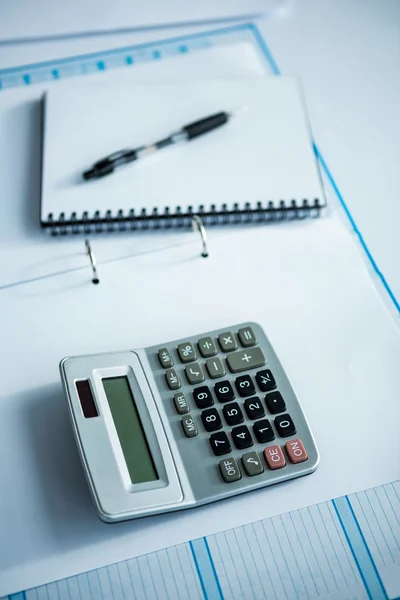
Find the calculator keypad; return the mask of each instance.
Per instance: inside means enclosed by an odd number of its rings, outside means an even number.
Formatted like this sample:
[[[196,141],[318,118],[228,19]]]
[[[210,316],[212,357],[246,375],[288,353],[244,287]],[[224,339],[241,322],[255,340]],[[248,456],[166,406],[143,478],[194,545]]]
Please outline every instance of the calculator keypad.
[[[207,335],[158,349],[156,355],[158,364],[162,367],[169,390],[183,390],[170,395],[170,401],[175,414],[179,419],[186,438],[198,438],[198,443],[188,440],[184,443],[197,445],[208,441],[212,457],[224,457],[214,463],[222,482],[233,483],[248,478],[262,479],[269,472],[281,469],[289,469],[309,460],[307,449],[300,438],[287,439],[304,432],[304,427],[297,433],[295,420],[299,413],[293,412],[295,419],[288,413],[297,405],[289,403],[275,371],[277,359],[271,360],[262,343],[262,334],[257,337],[252,327],[244,326],[237,329]]]

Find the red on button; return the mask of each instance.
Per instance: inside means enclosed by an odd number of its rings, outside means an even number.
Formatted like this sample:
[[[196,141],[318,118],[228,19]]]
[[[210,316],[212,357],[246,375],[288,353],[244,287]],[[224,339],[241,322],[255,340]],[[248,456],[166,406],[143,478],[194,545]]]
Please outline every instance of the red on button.
[[[264,453],[265,459],[269,468],[269,469],[273,470],[281,468],[285,466],[286,462],[282,451],[279,445],[273,445],[264,449]]]
[[[285,444],[285,448],[288,455],[290,461],[295,464],[306,461],[308,457],[307,453],[301,440],[300,439],[296,439],[290,441]]]

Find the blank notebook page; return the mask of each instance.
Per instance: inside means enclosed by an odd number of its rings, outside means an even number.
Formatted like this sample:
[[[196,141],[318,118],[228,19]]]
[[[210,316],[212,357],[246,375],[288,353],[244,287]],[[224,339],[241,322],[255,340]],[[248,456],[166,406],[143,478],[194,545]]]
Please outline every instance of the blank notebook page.
[[[150,214],[155,207],[160,212],[166,207],[173,211],[178,207],[185,209],[191,205],[195,212],[199,206],[227,206],[273,202],[276,207],[282,199],[287,204],[293,200],[313,202],[317,198],[324,204],[320,178],[302,98],[294,78],[279,77],[231,81],[208,81],[184,84],[139,86],[126,84],[112,87],[90,85],[49,91],[44,98],[44,146],[41,220],[46,222],[50,213],[56,220],[62,212],[67,220],[73,212],[79,217],[87,210],[90,219],[97,210],[102,217],[108,209],[116,216],[120,209],[126,214],[132,208],[137,215],[143,208]],[[100,158],[123,148],[145,145],[166,137],[186,124],[220,111],[229,111],[242,106],[248,107],[225,125],[190,142],[177,144],[122,168],[105,178],[88,182],[83,181],[81,174]]]

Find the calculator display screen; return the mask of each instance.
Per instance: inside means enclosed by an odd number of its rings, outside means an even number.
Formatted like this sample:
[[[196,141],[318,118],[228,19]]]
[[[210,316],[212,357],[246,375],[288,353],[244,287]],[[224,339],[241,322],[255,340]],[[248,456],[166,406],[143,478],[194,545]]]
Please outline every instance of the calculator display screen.
[[[159,479],[154,464],[149,448],[148,444],[127,377],[123,376],[119,377],[104,378],[102,381],[107,399],[131,480],[133,484],[155,481]]]

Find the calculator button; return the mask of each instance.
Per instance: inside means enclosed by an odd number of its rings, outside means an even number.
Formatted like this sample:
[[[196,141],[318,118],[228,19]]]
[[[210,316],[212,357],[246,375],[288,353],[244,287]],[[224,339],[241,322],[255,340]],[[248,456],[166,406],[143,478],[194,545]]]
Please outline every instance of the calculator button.
[[[243,371],[258,367],[265,365],[266,360],[262,351],[259,347],[255,347],[250,349],[237,351],[227,356],[227,363],[230,371],[234,373]]]
[[[223,414],[226,422],[229,426],[233,426],[242,423],[244,419],[242,411],[238,403],[234,402],[229,404],[228,404],[223,407]]]
[[[222,422],[217,410],[214,408],[201,412],[201,418],[204,426],[206,430],[210,432],[215,431],[222,428]]]
[[[242,463],[245,471],[248,476],[254,476],[260,474],[264,472],[264,468],[260,458],[256,452],[252,451],[247,453],[242,456]]]
[[[217,397],[220,402],[228,402],[234,400],[235,396],[234,392],[231,385],[226,379],[215,384],[214,389],[215,393]]]
[[[158,357],[160,364],[162,368],[167,369],[173,366],[174,362],[172,357],[168,349],[167,348],[163,348],[159,350],[158,351]]]
[[[185,394],[181,393],[176,393],[173,398],[176,410],[177,410],[178,414],[184,414],[189,412],[189,404],[186,398]]]
[[[220,471],[223,479],[227,483],[233,482],[241,479],[241,473],[238,465],[236,461],[233,457],[229,457],[220,461],[219,466]]]
[[[193,385],[194,384],[203,382],[205,378],[201,367],[198,363],[194,363],[185,367],[185,371],[186,377],[189,383]]]
[[[192,343],[188,342],[185,342],[178,345],[177,349],[180,361],[183,363],[193,362],[197,358],[196,351]]]
[[[252,328],[250,327],[247,327],[239,329],[238,334],[239,340],[241,345],[246,348],[249,347],[256,345],[257,341],[256,337]]]
[[[237,343],[233,333],[229,332],[224,332],[218,336],[218,341],[222,351],[225,352],[229,352],[233,351],[237,349]]]
[[[275,389],[276,383],[274,378],[270,370],[266,369],[267,370],[259,371],[256,375],[256,379],[259,387],[261,391],[269,391]]]
[[[266,443],[272,441],[275,437],[273,429],[270,423],[267,419],[263,419],[254,423],[253,428],[254,433],[256,438],[259,443]]]
[[[289,414],[286,413],[275,418],[274,423],[279,435],[282,437],[287,437],[296,434],[296,429],[292,419]]]
[[[223,431],[216,433],[212,434],[209,439],[211,447],[215,455],[219,456],[227,453],[231,451],[231,445],[228,438],[226,433]]]
[[[238,427],[233,428],[231,433],[233,440],[235,444],[238,449],[243,449],[249,447],[253,445],[253,441],[251,435],[247,426],[243,425]]]
[[[290,441],[285,444],[285,448],[291,462],[295,464],[306,461],[309,458],[303,444],[300,439],[296,439]]]
[[[269,468],[269,469],[273,470],[281,468],[285,466],[286,464],[285,458],[279,445],[274,445],[268,447],[264,449],[264,453],[265,459]]]
[[[248,375],[244,375],[236,378],[235,383],[238,392],[241,397],[253,396],[256,392],[254,384],[250,376]]]
[[[206,362],[206,367],[210,377],[213,379],[215,379],[225,375],[225,370],[224,366],[219,358],[211,358],[213,359],[208,359]]]
[[[206,386],[200,386],[202,387],[195,388],[193,392],[193,397],[198,408],[201,409],[207,408],[213,405],[214,401],[209,388]]]
[[[180,389],[181,385],[180,379],[175,369],[168,369],[165,374],[166,380],[168,385],[171,390]]]
[[[198,435],[198,430],[195,422],[192,416],[191,415],[187,415],[181,420],[183,430],[185,434],[188,438],[194,437]]]
[[[286,405],[282,396],[280,392],[276,391],[265,395],[265,401],[269,412],[273,414],[277,414],[286,410]]]
[[[256,397],[245,400],[244,405],[245,410],[249,418],[253,420],[261,418],[265,415],[265,410],[260,399]]]
[[[217,354],[217,349],[213,340],[211,337],[207,337],[199,339],[198,344],[199,349],[201,354],[203,358],[208,358]]]

